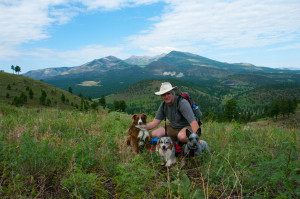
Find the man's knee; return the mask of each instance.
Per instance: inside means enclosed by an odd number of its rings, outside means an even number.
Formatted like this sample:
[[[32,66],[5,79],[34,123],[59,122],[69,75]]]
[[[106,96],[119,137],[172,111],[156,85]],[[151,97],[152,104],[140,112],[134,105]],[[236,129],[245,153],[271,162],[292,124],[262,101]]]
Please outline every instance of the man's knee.
[[[186,135],[186,129],[185,128],[183,129],[179,132],[177,137],[180,142],[186,143],[188,140],[187,136]]]

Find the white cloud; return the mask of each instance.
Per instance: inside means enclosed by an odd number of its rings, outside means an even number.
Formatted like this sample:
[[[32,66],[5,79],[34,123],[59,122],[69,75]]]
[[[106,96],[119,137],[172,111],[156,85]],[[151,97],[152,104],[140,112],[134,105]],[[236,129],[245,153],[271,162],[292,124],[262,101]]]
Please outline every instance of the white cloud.
[[[55,23],[62,24],[67,23],[76,13],[66,6],[69,1],[61,0],[28,0],[24,1],[16,0],[12,0],[8,1],[4,1],[0,2],[0,47],[0,60],[6,60],[10,57],[14,57],[18,56],[22,53],[17,49],[21,44],[26,43],[33,41],[38,41],[47,38],[51,36],[47,29]]]
[[[296,49],[300,49],[300,43],[296,43],[294,44],[286,45],[281,47],[273,48],[268,49],[268,51],[278,51],[285,50]]]
[[[2,0],[0,3],[0,53],[0,59],[6,59],[10,56],[17,56],[21,53],[16,49],[19,45],[33,41],[37,41],[51,37],[48,29],[55,24],[61,25],[67,23],[75,16],[87,9],[99,9],[110,10],[119,9],[128,6],[137,6],[143,4],[150,4],[159,1],[157,0],[112,0],[108,1],[98,0],[77,0],[73,1],[69,0]]]
[[[247,48],[265,46],[299,39],[300,29],[300,1],[296,0],[267,0],[263,1],[259,0],[234,0],[230,1],[216,0],[204,0],[200,1],[190,0],[184,1],[170,1],[169,9],[166,9],[165,13],[160,17],[160,21],[156,23],[143,34],[135,35],[129,38],[134,46],[150,50],[164,46],[171,46],[172,48],[185,49],[193,46],[204,45],[214,47],[221,49],[232,48]]]
[[[98,9],[111,10],[115,10],[120,9],[126,7],[132,7],[146,4],[150,4],[158,2],[163,0],[77,0],[80,2],[84,5],[87,6],[88,9]]]
[[[156,47],[151,47],[147,48],[148,52],[152,55],[155,55],[164,53],[168,53],[174,50],[179,51],[180,51],[180,49],[168,46],[154,46]],[[143,48],[142,46],[141,48]]]
[[[60,63],[62,65],[66,65],[71,66],[83,64],[94,59],[98,59],[102,57],[113,55],[114,56],[124,57],[128,57],[128,55],[122,54],[122,47],[106,47],[99,45],[90,45],[86,46],[83,46],[85,47],[79,49],[66,51],[61,51],[49,49],[42,48],[29,52],[23,52],[23,55],[28,56],[35,57],[36,59],[52,61],[50,60],[61,60]]]
[[[53,21],[47,15],[45,11],[48,7],[43,5],[43,3],[39,4],[33,1],[32,2],[12,1],[8,4],[0,4],[0,29],[1,27],[0,36],[0,45],[15,45],[32,40],[37,40],[45,38],[48,36],[43,30],[43,27],[48,25]]]
[[[62,50],[43,48],[39,48],[29,51],[24,50],[22,51],[18,51],[18,55],[21,59],[18,58],[18,63],[22,60],[23,64],[22,65],[22,74],[30,70],[34,70],[43,68],[56,67],[68,66],[69,67],[74,66],[78,66],[86,63],[92,60],[112,55],[122,59],[128,58],[131,55],[122,53],[123,49],[124,51],[123,47],[112,47],[114,46],[109,47],[100,45],[89,45],[77,49],[64,51]]]

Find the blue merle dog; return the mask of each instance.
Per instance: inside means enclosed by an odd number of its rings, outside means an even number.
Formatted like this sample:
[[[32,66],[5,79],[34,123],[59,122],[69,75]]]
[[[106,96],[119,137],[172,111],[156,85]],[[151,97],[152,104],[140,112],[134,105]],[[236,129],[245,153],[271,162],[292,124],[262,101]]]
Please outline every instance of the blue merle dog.
[[[185,157],[201,156],[201,159],[203,159],[203,152],[206,151],[207,151],[210,156],[210,150],[208,144],[203,140],[201,140],[201,144],[199,144],[199,140],[200,140],[199,136],[201,135],[201,129],[199,128],[196,133],[192,133],[189,129],[186,129],[186,136],[188,137],[188,141],[185,147],[184,153]]]

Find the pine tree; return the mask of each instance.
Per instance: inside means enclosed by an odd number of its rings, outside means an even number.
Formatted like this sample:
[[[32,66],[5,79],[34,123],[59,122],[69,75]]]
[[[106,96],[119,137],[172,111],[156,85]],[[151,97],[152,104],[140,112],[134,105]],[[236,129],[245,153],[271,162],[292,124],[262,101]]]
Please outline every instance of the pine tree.
[[[224,115],[226,120],[230,122],[233,120],[236,120],[238,117],[238,110],[237,103],[235,99],[231,99],[227,101],[225,107]]]
[[[34,94],[31,88],[29,91],[29,98],[32,99],[33,99],[33,96]]]
[[[18,66],[17,66],[13,69],[15,69],[15,72],[19,74],[20,71],[21,73],[21,68]]]
[[[122,99],[119,103],[120,108],[119,106],[121,112],[124,112],[127,106],[126,105],[125,101],[123,100]]]
[[[46,104],[48,106],[52,105],[51,104],[51,100],[48,98],[47,97]]]
[[[263,112],[264,117],[265,116],[269,116],[269,106],[267,105],[265,105]]]
[[[14,74],[15,69],[14,65],[11,65],[11,68],[13,71]]]
[[[274,117],[273,116],[277,117],[276,118],[276,122],[277,120],[278,115],[280,112],[280,102],[278,98],[277,98],[271,103],[270,110],[270,116]]]
[[[119,101],[115,101],[113,102],[114,110],[117,111],[121,108],[120,107],[119,103],[120,105]]]
[[[47,95],[45,91],[43,90],[41,90],[41,95],[39,99],[40,100],[40,104],[44,105],[45,104]]]
[[[279,104],[280,112],[284,117],[287,113],[288,115],[288,101],[284,99],[282,99]]]
[[[62,94],[61,96],[61,100],[64,104],[66,99],[64,94]]]
[[[106,100],[104,95],[102,95],[100,99],[99,97],[99,104],[104,107],[106,107]]]

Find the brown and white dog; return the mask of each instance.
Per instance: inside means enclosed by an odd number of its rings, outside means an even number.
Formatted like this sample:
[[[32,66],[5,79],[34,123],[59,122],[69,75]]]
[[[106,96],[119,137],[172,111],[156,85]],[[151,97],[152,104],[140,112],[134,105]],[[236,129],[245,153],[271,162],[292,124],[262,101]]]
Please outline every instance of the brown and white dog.
[[[130,126],[129,130],[128,131],[129,136],[126,140],[127,145],[131,145],[132,149],[132,150],[134,153],[138,153],[139,152],[139,148],[145,148],[149,149],[151,147],[149,143],[149,133],[146,128],[146,122],[147,116],[144,114],[134,114],[132,117],[133,121]]]

